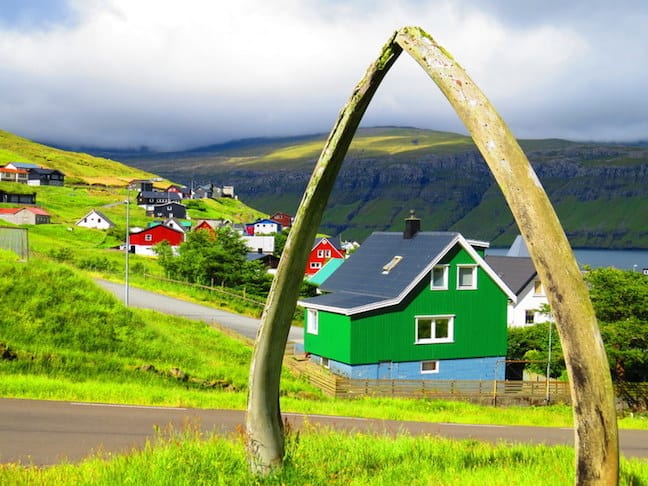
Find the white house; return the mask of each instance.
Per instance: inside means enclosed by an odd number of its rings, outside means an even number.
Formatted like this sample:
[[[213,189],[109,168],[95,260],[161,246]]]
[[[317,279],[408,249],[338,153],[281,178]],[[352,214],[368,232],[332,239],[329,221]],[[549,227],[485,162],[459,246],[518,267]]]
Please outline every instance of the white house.
[[[275,239],[273,235],[267,236],[258,236],[242,235],[242,238],[250,250],[250,252],[257,253],[270,254],[274,253],[275,246]]]
[[[522,236],[518,235],[509,249],[505,256],[498,256],[490,255],[485,258],[488,263],[506,283],[516,295],[518,301],[514,304],[509,301],[508,316],[508,327],[518,327],[552,320],[552,316],[544,314],[539,310],[548,305],[548,300],[541,282]]]
[[[76,225],[82,227],[98,229],[108,229],[114,227],[115,225],[109,218],[100,212],[94,209],[93,209],[78,221],[77,221]]]

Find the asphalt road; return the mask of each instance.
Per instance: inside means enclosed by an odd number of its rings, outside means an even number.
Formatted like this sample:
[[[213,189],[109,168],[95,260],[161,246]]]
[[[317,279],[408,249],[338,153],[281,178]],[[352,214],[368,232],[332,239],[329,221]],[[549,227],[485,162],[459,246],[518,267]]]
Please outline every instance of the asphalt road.
[[[206,306],[185,301],[129,286],[129,306],[151,309],[164,313],[202,321],[211,324],[215,323],[231,329],[244,336],[255,339],[260,322],[259,319],[247,317]],[[119,284],[100,279],[95,279],[98,284],[115,295],[119,300],[124,300],[125,288],[123,284]],[[299,342],[303,341],[303,328],[292,326],[287,340]]]
[[[142,446],[156,435],[155,429],[166,430],[171,426],[177,431],[189,424],[200,427],[204,432],[223,434],[239,433],[245,422],[244,411],[150,407],[10,399],[0,399],[0,461],[44,466],[63,462],[76,462],[96,452],[122,453]],[[310,426],[322,426],[349,431],[394,435],[400,433],[446,437],[460,439],[475,439],[495,443],[529,443],[553,445],[560,444],[573,445],[573,430],[565,428],[528,427],[392,421],[311,415],[307,419]],[[648,431],[622,430],[620,434],[621,451],[627,457],[648,458]],[[283,414],[296,431],[303,425],[305,416],[297,414]]]

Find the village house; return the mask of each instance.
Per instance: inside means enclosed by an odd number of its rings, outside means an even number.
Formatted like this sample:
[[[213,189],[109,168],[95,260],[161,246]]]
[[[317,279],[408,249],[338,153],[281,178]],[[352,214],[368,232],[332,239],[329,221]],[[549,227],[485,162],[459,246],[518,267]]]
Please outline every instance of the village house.
[[[28,177],[27,184],[31,186],[41,186],[45,185],[52,186],[64,186],[64,174],[56,169],[39,168],[28,169]]]
[[[281,228],[284,229],[291,228],[293,223],[293,217],[285,212],[275,212],[269,219],[276,222],[280,224]]]
[[[33,207],[22,207],[20,208],[0,208],[0,218],[8,222],[18,225],[26,225],[49,224],[51,221],[51,215],[41,208]]]
[[[409,217],[403,233],[387,232],[374,233],[320,286],[324,294],[299,302],[305,309],[304,349],[314,361],[343,376],[368,379],[473,380],[504,379],[507,344],[507,302],[517,297],[483,259],[488,243],[467,240],[461,234],[452,232],[420,232],[420,219]]]
[[[308,278],[316,273],[331,259],[345,259],[345,252],[342,250],[339,238],[320,237],[316,239],[309,255],[305,271],[305,274]]]
[[[173,202],[178,202],[182,199],[179,193],[171,192],[147,191],[139,191],[137,198],[137,205],[144,208],[147,211],[153,211],[154,206],[166,204]]]
[[[2,167],[0,170],[0,182],[10,182],[27,184],[28,176],[28,171],[24,169],[17,169]]]
[[[522,327],[552,320],[550,315],[545,314],[540,310],[549,305],[543,286],[521,236],[518,236],[505,256],[491,255],[486,255],[486,261],[516,295],[516,301],[509,301],[507,315],[507,321],[508,327]]]
[[[136,254],[150,256],[158,256],[152,248],[163,241],[167,241],[172,248],[177,248],[184,242],[185,234],[183,231],[166,226],[161,223],[129,234],[129,245],[128,252]]]
[[[184,204],[174,201],[161,204],[157,204],[153,206],[152,210],[148,212],[148,216],[163,218],[187,219],[187,208]]]
[[[83,217],[77,221],[76,225],[82,227],[105,230],[114,227],[115,225],[109,218],[99,211],[95,209],[93,209]]]
[[[280,233],[282,228],[280,224],[276,221],[270,219],[264,218],[266,219],[259,219],[252,223],[246,224],[246,235],[268,235],[278,233]]]
[[[36,192],[11,191],[5,190],[0,190],[0,203],[23,204],[27,204],[32,205],[36,204]]]

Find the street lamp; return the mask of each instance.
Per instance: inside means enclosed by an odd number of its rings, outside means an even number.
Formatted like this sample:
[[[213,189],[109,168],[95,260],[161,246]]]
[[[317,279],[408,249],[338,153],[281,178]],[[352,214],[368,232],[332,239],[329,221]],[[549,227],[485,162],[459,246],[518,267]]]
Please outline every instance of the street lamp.
[[[129,264],[130,242],[130,220],[129,216],[130,210],[130,197],[131,183],[127,187],[126,213],[126,227],[125,250],[125,286],[124,303],[127,308],[129,305]]]
[[[127,188],[126,213],[126,227],[125,250],[125,278],[124,301],[125,306],[129,307],[129,264],[130,242],[130,190],[137,184],[162,181],[162,178],[152,178],[148,179],[144,179],[134,180],[127,184]]]

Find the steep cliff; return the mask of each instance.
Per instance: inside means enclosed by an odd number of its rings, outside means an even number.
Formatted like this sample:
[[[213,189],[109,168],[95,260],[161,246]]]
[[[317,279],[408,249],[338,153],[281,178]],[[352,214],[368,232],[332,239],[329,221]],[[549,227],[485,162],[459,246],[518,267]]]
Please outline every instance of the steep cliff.
[[[494,246],[510,244],[517,232],[510,213],[482,157],[466,137],[430,131],[392,128],[360,131],[344,163],[323,220],[322,232],[360,240],[375,230],[401,230],[402,222],[411,208],[422,218],[424,230],[458,230],[470,237],[491,241]],[[521,142],[552,202],[574,247],[623,248],[648,248],[648,148],[637,145],[578,143],[556,140],[537,140]],[[278,211],[295,212],[317,156],[320,138],[313,137],[292,143],[256,140],[253,147],[243,144],[189,153],[124,157],[126,162],[187,184],[209,181],[234,185],[240,198],[250,205],[268,213]],[[399,150],[394,137],[401,134]],[[389,149],[383,149],[387,139],[391,144]],[[426,137],[435,135],[434,144]],[[363,137],[373,138],[365,144]]]

